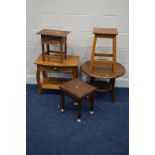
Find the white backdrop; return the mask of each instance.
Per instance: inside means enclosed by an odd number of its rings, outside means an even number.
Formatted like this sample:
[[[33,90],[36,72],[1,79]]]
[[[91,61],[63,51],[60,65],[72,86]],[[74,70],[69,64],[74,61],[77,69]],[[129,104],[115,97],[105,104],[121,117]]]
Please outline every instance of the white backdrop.
[[[125,66],[126,70],[126,74],[116,80],[116,87],[129,87],[129,76],[128,72],[129,68],[129,4],[128,0],[66,0],[27,0],[27,13],[26,11],[27,19],[27,23],[26,32],[27,36],[26,41],[26,71],[27,83],[36,83],[35,76],[36,71],[36,67],[33,63],[34,61],[41,52],[40,36],[36,35],[36,32],[44,28],[55,29],[67,30],[71,31],[68,37],[68,54],[79,55],[80,57],[80,65],[85,61],[90,59],[93,36],[92,31],[94,27],[117,27],[118,31],[117,42],[117,61]],[[100,40],[97,45],[100,48],[96,49],[100,51],[104,49],[106,52],[110,52],[111,48],[111,40],[106,40],[102,41]]]

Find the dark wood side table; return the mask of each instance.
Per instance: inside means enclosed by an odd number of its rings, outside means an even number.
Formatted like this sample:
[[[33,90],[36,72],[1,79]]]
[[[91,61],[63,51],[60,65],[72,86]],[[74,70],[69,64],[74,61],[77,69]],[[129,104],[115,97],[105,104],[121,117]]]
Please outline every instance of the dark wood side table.
[[[64,57],[66,60],[67,54],[67,36],[70,32],[70,31],[54,30],[48,29],[44,29],[40,31],[37,34],[41,35],[42,51],[42,59],[44,62],[46,58],[46,56],[47,58],[50,53],[54,53],[59,54],[60,60],[59,58],[60,63],[64,63],[63,62]],[[58,51],[50,50],[50,43],[51,45],[54,44],[59,44],[60,46],[60,51]]]
[[[67,59],[64,60],[63,63],[59,63],[61,62],[57,61],[58,57],[51,56],[50,55],[46,61],[43,61],[42,59],[42,55],[40,55],[35,61],[34,63],[37,65],[36,77],[38,89],[38,94],[41,95],[42,93],[42,89],[48,89],[59,90],[59,86],[63,83],[70,80],[78,77],[78,68],[79,56],[67,56]],[[72,75],[72,77],[71,78],[57,77],[48,77],[48,76],[47,72],[54,72],[59,73],[63,72],[64,73],[68,73]],[[43,78],[42,82],[41,80],[41,73],[42,71]]]
[[[77,108],[78,106],[77,115],[77,122],[81,122],[81,116],[82,106],[82,102],[85,97],[88,97],[90,100],[90,114],[93,114],[94,113],[93,108],[94,110],[94,94],[97,88],[88,84],[85,83],[80,80],[76,79],[74,79],[65,83],[60,86],[61,94],[61,110],[63,113],[65,109],[65,105],[64,96],[66,94],[74,98],[77,103],[78,103]]]
[[[115,89],[114,91],[115,83],[115,79],[121,76],[125,73],[125,69],[120,63],[116,63],[115,69],[113,73],[111,64],[94,64],[94,68],[92,71],[90,67],[92,62],[88,61],[86,62],[85,63],[81,65],[81,70],[90,77],[90,81],[89,83],[94,86],[98,88],[99,91],[111,91],[112,101],[113,102],[115,102]],[[109,82],[104,81],[100,81],[104,79],[105,79],[110,80]],[[102,79],[99,81],[97,80],[97,81],[94,79]]]

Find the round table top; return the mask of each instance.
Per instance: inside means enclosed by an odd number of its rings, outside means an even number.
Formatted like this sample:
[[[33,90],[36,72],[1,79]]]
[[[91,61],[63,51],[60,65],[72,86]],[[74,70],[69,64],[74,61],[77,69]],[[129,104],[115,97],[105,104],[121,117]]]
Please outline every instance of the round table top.
[[[82,72],[83,72],[89,76],[91,77],[98,78],[108,79],[115,78],[122,76],[125,72],[125,68],[119,63],[116,63],[116,67],[114,72],[112,72],[112,65],[110,64],[94,64],[94,67],[92,71],[90,69],[90,61],[89,61],[85,62],[85,63],[81,65],[81,68]]]

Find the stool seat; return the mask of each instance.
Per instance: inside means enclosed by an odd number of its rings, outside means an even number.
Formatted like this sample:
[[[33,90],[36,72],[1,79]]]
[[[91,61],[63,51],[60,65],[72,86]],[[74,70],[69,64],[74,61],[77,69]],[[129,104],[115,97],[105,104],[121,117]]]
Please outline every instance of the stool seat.
[[[109,35],[117,35],[118,33],[116,28],[94,28],[93,31],[94,34]]]
[[[95,91],[96,89],[96,87],[90,85],[85,83],[80,80],[76,79],[69,81],[60,86],[61,90],[65,91],[65,92],[70,94],[74,96],[76,98],[81,99],[88,95],[89,94]]]
[[[59,37],[65,37],[66,36],[71,32],[69,31],[56,30],[48,29],[44,29],[36,33],[42,35],[54,36]]]

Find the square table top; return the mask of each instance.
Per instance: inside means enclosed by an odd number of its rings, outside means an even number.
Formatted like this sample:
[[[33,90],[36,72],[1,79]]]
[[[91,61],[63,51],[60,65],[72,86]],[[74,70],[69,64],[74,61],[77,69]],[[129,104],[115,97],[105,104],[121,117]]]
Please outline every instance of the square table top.
[[[74,79],[72,80],[67,82],[61,85],[60,88],[61,89],[65,92],[79,99],[80,99],[97,90],[97,88],[88,84],[87,84],[82,81],[78,79]]]
[[[42,54],[35,60],[34,64],[46,66],[50,66],[65,67],[77,67],[79,62],[79,56],[77,56],[67,55],[67,59],[63,59],[63,63],[60,63],[60,58],[59,56],[51,55],[47,55],[49,56],[45,57],[45,61],[42,60]]]
[[[35,34],[46,35],[51,36],[62,37],[66,37],[70,32],[70,31],[56,30],[48,29],[44,29],[40,31]]]
[[[118,34],[117,29],[118,28],[100,28],[96,27],[93,29],[93,33],[96,34],[110,35],[117,35]]]

